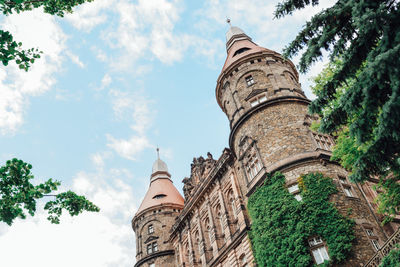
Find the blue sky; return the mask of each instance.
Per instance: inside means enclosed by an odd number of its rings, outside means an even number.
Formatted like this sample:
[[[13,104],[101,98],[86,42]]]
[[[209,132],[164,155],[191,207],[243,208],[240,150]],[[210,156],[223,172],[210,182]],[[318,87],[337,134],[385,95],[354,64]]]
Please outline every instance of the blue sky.
[[[51,225],[43,212],[38,211],[37,216],[18,221],[11,227],[0,225],[0,266],[14,267],[31,266],[133,266],[135,255],[135,243],[130,221],[147,189],[152,165],[156,157],[155,147],[160,146],[162,159],[167,163],[175,185],[181,192],[181,180],[190,174],[190,164],[193,158],[211,152],[217,159],[228,144],[229,123],[215,101],[215,85],[226,56],[225,44],[226,18],[230,17],[233,25],[241,27],[258,45],[281,52],[302,26],[318,9],[310,8],[280,20],[273,19],[273,11],[278,1],[244,0],[169,1],[165,0],[97,0],[76,8],[74,14],[59,18],[43,14],[40,10],[7,17],[0,17],[1,28],[11,31],[16,39],[23,42],[25,48],[39,47],[44,53],[27,74],[12,65],[0,68],[0,165],[14,156],[34,165],[33,172],[38,182],[50,178],[61,180],[64,190],[71,189],[86,196],[100,206],[102,210],[99,214],[85,214],[75,218],[64,216],[61,225]],[[308,79],[319,72],[324,62],[318,62],[307,75],[300,75],[304,91],[311,98]],[[325,1],[319,8],[326,6]]]

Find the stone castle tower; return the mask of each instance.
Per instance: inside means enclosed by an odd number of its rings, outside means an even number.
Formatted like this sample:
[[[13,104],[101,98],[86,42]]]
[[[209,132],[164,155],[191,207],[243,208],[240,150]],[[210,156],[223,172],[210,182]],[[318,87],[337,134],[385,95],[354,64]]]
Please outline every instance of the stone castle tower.
[[[183,208],[184,202],[183,198],[173,184],[166,164],[162,160],[158,158],[153,165],[149,188],[141,204],[132,221],[132,226],[136,236],[136,266],[174,266],[174,252],[173,248],[169,242],[169,231],[179,213]]]
[[[201,157],[193,159],[190,177],[183,179],[184,186],[185,204],[173,187],[175,202],[160,204],[149,204],[155,194],[155,185],[153,180],[142,204],[132,222],[137,238],[137,262],[135,266],[241,266],[255,266],[254,259],[248,235],[251,224],[246,208],[248,198],[263,182],[268,172],[281,171],[285,176],[288,190],[297,200],[302,201],[296,179],[301,175],[313,172],[320,172],[332,178],[338,189],[338,193],[331,198],[341,213],[347,215],[349,207],[353,211],[350,217],[356,222],[355,231],[356,240],[353,245],[353,254],[343,266],[363,266],[376,252],[394,231],[397,223],[382,229],[373,201],[373,195],[370,185],[358,186],[351,184],[347,178],[347,173],[338,163],[330,161],[332,145],[334,141],[330,136],[313,132],[310,128],[311,122],[316,119],[307,113],[309,101],[302,90],[298,80],[298,73],[293,63],[283,58],[279,53],[259,46],[238,27],[231,27],[226,35],[227,58],[217,81],[216,92],[217,102],[228,118],[231,130],[229,138],[229,148],[224,149],[222,154],[216,161],[209,152],[206,159]],[[324,242],[317,238],[308,244],[315,263],[319,264],[329,257],[329,251]],[[157,239],[146,230],[151,224],[157,226],[163,234],[159,233],[158,245],[164,242],[163,251],[170,253],[160,256],[161,248],[156,252],[149,250],[150,241]],[[172,187],[165,165],[162,172],[165,182]],[[163,264],[158,264],[159,256],[164,258]],[[159,171],[153,167],[153,175]]]

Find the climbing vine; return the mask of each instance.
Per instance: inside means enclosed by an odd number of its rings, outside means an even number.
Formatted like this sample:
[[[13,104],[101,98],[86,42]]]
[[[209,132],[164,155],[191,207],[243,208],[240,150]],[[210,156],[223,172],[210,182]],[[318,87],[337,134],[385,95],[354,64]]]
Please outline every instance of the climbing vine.
[[[329,200],[329,196],[337,191],[332,179],[319,173],[313,173],[301,176],[298,180],[302,201],[298,201],[288,191],[285,185],[285,176],[280,173],[269,174],[263,186],[257,189],[249,198],[248,207],[252,223],[250,236],[256,261],[259,266],[313,266],[313,260],[309,250],[308,239],[317,236],[326,242],[330,259],[321,266],[327,266],[344,261],[350,252],[354,238],[353,221],[341,215],[333,204]]]

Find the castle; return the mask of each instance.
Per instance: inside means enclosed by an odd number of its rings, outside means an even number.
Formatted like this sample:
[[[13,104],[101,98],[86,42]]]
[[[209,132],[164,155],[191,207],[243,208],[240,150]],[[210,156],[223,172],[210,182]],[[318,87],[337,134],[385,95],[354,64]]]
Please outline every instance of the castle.
[[[320,172],[332,178],[339,191],[331,199],[341,214],[345,214],[352,208],[351,218],[355,221],[355,241],[352,248],[353,253],[342,266],[363,266],[380,248],[398,226],[396,221],[383,227],[380,223],[382,218],[377,215],[374,200],[376,193],[371,186],[373,179],[362,185],[351,184],[347,178],[347,172],[336,162],[331,161],[331,147],[334,141],[331,136],[313,132],[310,128],[311,122],[316,119],[307,112],[309,101],[300,87],[298,73],[293,63],[283,58],[279,53],[259,46],[239,28],[231,26],[226,35],[227,58],[217,81],[216,92],[217,102],[228,118],[230,126],[229,149],[225,148],[221,156],[216,160],[209,152],[206,158],[201,157],[193,159],[190,177],[183,179],[184,199],[173,184],[166,164],[159,157],[155,162],[152,170],[150,186],[132,221],[132,227],[136,236],[136,267],[205,266],[232,267],[256,266],[248,234],[252,222],[248,214],[247,205],[248,198],[265,180],[267,173],[279,171],[285,175],[288,191],[300,202],[301,196],[297,182],[298,176],[312,172]],[[324,242],[317,237],[307,244],[310,254],[317,265],[329,258],[329,251]]]

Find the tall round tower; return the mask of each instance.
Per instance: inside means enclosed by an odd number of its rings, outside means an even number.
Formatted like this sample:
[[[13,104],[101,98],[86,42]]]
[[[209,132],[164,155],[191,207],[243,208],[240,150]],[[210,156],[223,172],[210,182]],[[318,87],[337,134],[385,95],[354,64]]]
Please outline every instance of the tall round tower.
[[[355,231],[356,241],[353,248],[358,254],[347,261],[344,266],[359,266],[375,253],[386,237],[363,192],[359,187],[350,183],[347,178],[347,172],[336,162],[330,161],[331,153],[331,147],[335,141],[329,135],[325,135],[312,131],[309,126],[314,118],[308,114],[309,101],[302,90],[298,80],[298,73],[293,63],[289,60],[283,58],[279,53],[259,46],[238,27],[231,27],[226,35],[227,58],[217,81],[216,92],[217,102],[229,120],[231,131],[229,139],[229,144],[232,152],[237,159],[235,168],[240,171],[242,178],[238,180],[243,193],[247,199],[265,179],[268,172],[280,171],[285,175],[288,189],[300,202],[301,198],[298,190],[297,179],[300,175],[315,172],[320,172],[333,179],[338,188],[338,193],[332,199],[341,214],[346,215],[352,209],[351,217],[356,222]]]
[[[170,267],[174,266],[174,250],[172,246],[168,241],[170,236],[170,230],[176,218],[183,208],[184,202],[183,198],[173,184],[165,162],[158,158],[153,165],[149,189],[148,190],[138,210],[132,220],[132,227],[136,236],[136,262],[135,267],[143,266],[148,267]]]

